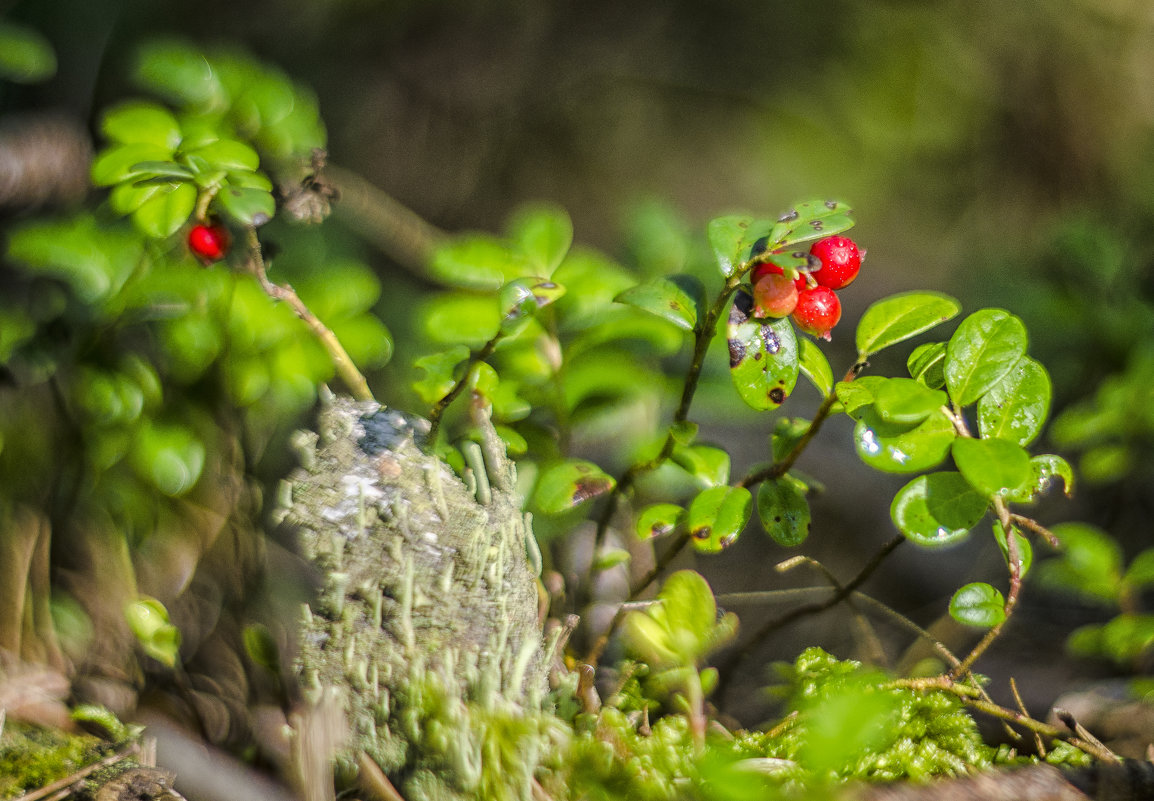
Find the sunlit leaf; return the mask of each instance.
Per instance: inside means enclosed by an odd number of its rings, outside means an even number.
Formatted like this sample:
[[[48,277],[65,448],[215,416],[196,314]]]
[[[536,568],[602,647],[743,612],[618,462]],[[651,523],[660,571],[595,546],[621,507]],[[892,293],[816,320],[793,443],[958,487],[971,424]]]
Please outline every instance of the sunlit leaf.
[[[807,338],[798,339],[799,351],[799,366],[801,373],[807,377],[823,397],[828,397],[833,390],[834,385],[832,369],[826,357],[819,347]]]
[[[945,387],[944,365],[947,343],[943,342],[931,342],[917,346],[911,353],[907,361],[907,367],[912,378],[932,389],[941,389]]]
[[[1075,485],[1074,473],[1068,462],[1062,457],[1051,454],[1041,454],[1031,458],[1030,462],[1033,472],[1033,482],[1022,490],[1012,493],[1007,496],[1009,500],[1017,502],[1029,502],[1047,489],[1055,476],[1062,480],[1064,493],[1067,497],[1072,497]]]
[[[1055,525],[1050,529],[1061,543],[1062,551],[1059,557],[1045,560],[1034,571],[1040,585],[1053,589],[1059,589],[1098,603],[1116,604],[1122,587],[1123,563],[1121,547],[1110,535],[1098,527],[1087,524],[1074,522]]]
[[[270,191],[252,188],[241,188],[226,186],[215,196],[215,200],[227,215],[242,225],[258,227],[268,222],[275,213],[275,201]]]
[[[874,389],[874,403],[876,411],[885,422],[913,425],[919,423],[947,404],[948,400],[945,391],[930,389],[916,380],[900,378],[888,378]]]
[[[907,538],[919,545],[932,548],[960,541],[987,512],[988,500],[973,489],[958,472],[937,472],[917,477],[903,487],[894,497],[890,510],[891,517],[898,528]]]
[[[672,460],[688,472],[704,487],[720,486],[729,483],[730,457],[726,450],[706,445],[675,445],[671,456]]]
[[[146,654],[170,668],[174,666],[178,658],[181,637],[178,629],[171,624],[167,610],[161,602],[153,598],[143,596],[125,606],[125,616],[130,630]]]
[[[692,276],[674,276],[657,278],[630,288],[616,296],[615,301],[633,306],[662,318],[687,331],[693,331],[697,324],[699,308],[703,292],[700,282]]]
[[[979,429],[983,437],[999,437],[1025,446],[1034,440],[1040,432],[1048,414],[1051,397],[1051,385],[1048,373],[1041,364],[1027,356],[1021,358],[1007,374],[979,399],[977,408]]]
[[[747,216],[736,215],[716,218],[709,222],[707,228],[707,236],[722,275],[728,277],[738,270],[747,259],[750,242],[746,238],[753,218]]]
[[[858,410],[859,419],[854,429],[853,436],[856,451],[864,462],[874,468],[885,472],[904,473],[919,472],[936,466],[944,460],[956,435],[952,422],[943,412],[934,412],[921,423],[914,426],[885,422],[871,405]]]
[[[415,367],[424,371],[424,376],[413,384],[414,389],[424,403],[431,406],[450,392],[458,379],[456,375],[457,368],[469,355],[468,347],[460,345],[445,351],[427,355],[416,359],[413,363]]]
[[[1018,553],[1019,571],[1019,576],[1024,578],[1028,573],[1033,561],[1033,548],[1029,539],[1015,526],[1011,525]],[[994,535],[1004,558],[1009,565],[1009,551],[1004,529],[999,521],[995,520],[993,526]]]
[[[171,154],[181,142],[181,128],[174,116],[168,110],[157,104],[139,101],[130,101],[111,108],[104,113],[101,122],[101,131],[106,138],[121,144],[144,144],[153,146]]]
[[[701,552],[716,553],[733,544],[741,534],[751,515],[752,496],[749,490],[743,487],[720,486],[707,489],[697,495],[689,506],[686,524],[694,546]]]
[[[798,204],[780,218],[769,234],[770,250],[783,249],[843,232],[853,226],[852,209],[844,202],[833,200],[810,200]]]
[[[871,305],[862,316],[857,327],[855,339],[860,358],[864,358],[888,347],[916,336],[956,316],[962,307],[953,297],[937,292],[916,291],[893,295]]]
[[[132,213],[132,219],[137,228],[147,235],[156,238],[165,238],[173,234],[188,221],[194,209],[197,197],[197,190],[193,184],[185,182],[173,184],[164,184]]]
[[[547,279],[535,277],[526,277],[513,280],[502,287],[498,297],[501,329],[507,336],[517,331],[542,308],[551,304],[565,294],[565,287]]]
[[[533,272],[545,276],[550,276],[565,256],[572,242],[573,234],[572,222],[566,211],[558,207],[545,205],[530,205],[518,209],[509,223],[510,238],[517,244]]]
[[[1005,621],[1005,601],[1001,592],[987,583],[975,582],[963,586],[955,593],[950,602],[949,609],[950,615],[961,624],[984,628],[990,628]]]
[[[683,507],[669,503],[658,503],[645,508],[638,517],[635,528],[639,538],[645,540],[669,534],[685,521],[686,511]]]
[[[1001,309],[983,309],[968,316],[959,326],[949,341],[944,369],[950,396],[956,404],[963,407],[975,402],[1001,380],[1025,354],[1027,343],[1027,331],[1019,318]]]
[[[741,399],[753,409],[761,411],[778,408],[793,391],[800,369],[797,339],[793,327],[787,318],[776,320],[760,320],[752,317],[752,297],[743,290],[738,290],[730,310],[727,333],[731,377]]]
[[[131,143],[111,147],[102,151],[93,162],[90,173],[93,183],[98,186],[111,186],[120,182],[152,177],[157,174],[150,169],[150,165],[162,163],[170,163],[171,150],[151,143]]]
[[[539,480],[535,495],[536,504],[545,514],[558,514],[610,491],[615,485],[615,480],[596,465],[584,460],[570,459],[554,465],[543,472]]]
[[[1029,455],[1021,446],[1007,440],[995,438],[982,438],[958,437],[953,443],[951,452],[957,468],[975,490],[987,497],[998,495],[1003,496],[1021,492],[1032,483],[1034,475]]]

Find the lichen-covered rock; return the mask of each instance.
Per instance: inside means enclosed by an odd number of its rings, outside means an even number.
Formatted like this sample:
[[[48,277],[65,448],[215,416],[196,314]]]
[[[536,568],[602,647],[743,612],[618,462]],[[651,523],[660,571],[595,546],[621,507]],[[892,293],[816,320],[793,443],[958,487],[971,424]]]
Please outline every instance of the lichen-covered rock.
[[[297,666],[306,698],[342,697],[351,733],[343,753],[352,763],[360,752],[369,755],[394,781],[420,777],[422,787],[429,783],[427,764],[441,766],[440,790],[421,790],[419,796],[451,795],[477,787],[476,744],[471,738],[467,704],[486,710],[535,711],[545,691],[545,670],[535,577],[526,549],[535,554],[530,525],[515,492],[515,473],[485,416],[478,414],[483,443],[467,454],[469,487],[446,464],[420,447],[429,423],[374,404],[335,397],[321,413],[317,433],[298,437],[303,466],[291,477],[291,502],[282,523],[295,529],[303,554],[321,570],[322,586],[317,600],[303,611]]]

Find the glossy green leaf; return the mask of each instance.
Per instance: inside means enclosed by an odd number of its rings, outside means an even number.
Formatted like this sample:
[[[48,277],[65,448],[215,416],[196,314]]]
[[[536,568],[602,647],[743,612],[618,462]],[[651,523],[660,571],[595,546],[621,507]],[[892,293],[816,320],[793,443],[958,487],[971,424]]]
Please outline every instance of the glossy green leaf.
[[[950,396],[956,404],[963,407],[972,404],[1006,376],[1024,355],[1027,347],[1027,331],[1019,318],[1001,309],[983,309],[968,316],[959,326],[949,341],[944,369]]]
[[[1042,365],[1025,355],[1014,366],[999,382],[995,384],[978,400],[977,411],[979,429],[983,437],[999,437],[1026,446],[1039,435],[1048,414],[1051,397],[1051,384],[1048,373]]]
[[[1024,503],[1030,501],[1047,490],[1053,478],[1057,477],[1061,479],[1063,483],[1064,494],[1068,497],[1072,497],[1075,484],[1074,473],[1068,462],[1062,457],[1051,454],[1042,454],[1031,458],[1030,462],[1033,472],[1033,482],[1021,490],[1007,495],[1008,499],[1014,502]]]
[[[559,207],[544,205],[531,205],[519,208],[510,221],[509,228],[510,238],[520,249],[533,273],[550,277],[563,259],[571,246],[573,235],[572,222],[567,212]]]
[[[803,418],[787,418],[783,417],[776,420],[771,439],[771,448],[774,460],[779,461],[785,458],[794,448],[810,429],[812,424],[810,420]]]
[[[224,102],[224,91],[219,79],[219,73],[200,50],[181,41],[165,40],[152,40],[140,48],[134,71],[135,81],[169,99],[183,104],[194,103],[203,105],[220,104]]]
[[[704,487],[713,487],[727,484],[729,480],[730,466],[730,457],[727,451],[720,448],[703,445],[675,445],[671,457],[673,462],[680,466],[696,479]]]
[[[275,213],[275,201],[271,193],[261,189],[226,186],[215,197],[215,202],[220,205],[225,214],[242,225],[258,227],[268,222]]]
[[[506,242],[487,234],[463,234],[452,238],[438,246],[429,265],[429,270],[433,278],[449,286],[472,289],[496,291],[508,281],[531,272],[530,266],[519,253],[515,253]]]
[[[142,597],[126,605],[125,616],[130,630],[146,654],[170,668],[174,666],[178,658],[181,638],[179,630],[171,624],[167,610],[160,601],[149,597]]]
[[[539,479],[535,495],[536,504],[545,514],[559,514],[612,490],[616,483],[614,479],[591,462],[577,459],[570,459],[554,465],[544,471]]]
[[[891,517],[898,529],[914,543],[927,547],[936,547],[954,543],[964,538],[986,513],[988,506],[987,499],[975,491],[958,472],[944,471],[920,476],[909,482],[895,495],[890,508]]]
[[[871,411],[875,400],[875,392],[887,379],[880,376],[861,376],[852,381],[840,381],[835,386],[835,392],[844,412],[855,419],[859,419],[864,412]]]
[[[259,165],[259,157],[256,151],[248,145],[240,141],[226,138],[217,140],[197,148],[189,153],[203,159],[215,169],[255,171]]]
[[[806,337],[798,340],[799,350],[799,366],[801,373],[807,377],[823,397],[827,397],[833,392],[834,384],[832,369],[825,355],[817,345]]]
[[[424,371],[424,376],[413,384],[413,388],[424,403],[431,406],[450,392],[458,380],[457,367],[469,357],[469,348],[462,344],[445,351],[427,355],[416,359],[413,363],[415,367]]]
[[[1029,539],[1015,526],[1011,525],[1018,553],[1019,571],[1020,577],[1024,578],[1029,571],[1033,561],[1033,547]],[[999,521],[995,520],[993,526],[994,535],[1005,560],[1009,565],[1009,551],[1004,530]]]
[[[989,584],[982,582],[974,582],[961,587],[953,596],[949,605],[950,616],[963,625],[985,628],[990,628],[1005,621],[1005,601],[1001,592]]]
[[[1050,528],[1061,544],[1062,552],[1059,557],[1045,560],[1035,570],[1038,582],[1045,587],[1062,590],[1098,603],[1116,604],[1122,587],[1122,551],[1117,542],[1100,528],[1085,523],[1061,523]]]
[[[912,378],[932,389],[941,389],[945,387],[944,365],[947,346],[947,342],[931,342],[917,346],[911,353],[907,360],[907,367]]]
[[[134,143],[114,146],[102,151],[93,162],[90,173],[93,183],[97,186],[110,186],[124,181],[149,178],[157,173],[149,172],[149,165],[159,163],[170,163],[171,150],[149,143]]]
[[[636,523],[636,533],[640,539],[646,540],[666,535],[674,531],[678,526],[683,524],[686,518],[686,511],[683,507],[669,503],[658,503],[645,508],[638,517]]]
[[[57,66],[56,56],[48,40],[32,28],[0,21],[0,78],[23,84],[40,82],[48,79],[55,73]]]
[[[670,678],[695,676],[697,664],[713,651],[733,638],[737,628],[736,616],[731,613],[718,616],[717,607],[708,583],[696,571],[682,570],[671,575],[663,585],[655,604],[650,605],[645,611],[634,611],[627,614],[622,625],[623,637],[630,652],[641,657],[651,668]],[[673,679],[675,684],[686,679]]]
[[[629,305],[655,315],[672,323],[683,330],[693,331],[697,324],[698,314],[702,293],[699,282],[695,288],[690,283],[691,276],[680,276],[681,282],[669,277],[657,278],[632,287],[616,296],[615,301]]]
[[[1029,455],[1020,445],[1003,439],[959,437],[953,443],[951,452],[957,468],[975,490],[987,497],[1011,495],[1022,492],[1033,483],[1034,474]]]
[[[463,344],[478,349],[498,333],[500,322],[499,309],[492,296],[483,296],[461,293],[443,293],[432,298],[418,309],[417,317],[426,336],[435,342],[447,345]]]
[[[761,411],[778,408],[792,393],[800,371],[798,344],[793,327],[787,318],[776,320],[760,320],[751,317],[752,297],[743,290],[738,290],[729,314],[727,333],[731,378],[742,400],[753,409]]]
[[[769,234],[770,249],[774,250],[787,248],[843,232],[853,226],[852,209],[843,202],[832,200],[810,200],[796,205],[779,219]]]
[[[934,412],[916,427],[883,421],[872,405],[858,410],[859,418],[853,433],[855,448],[860,458],[868,465],[883,472],[904,473],[920,472],[934,467],[944,460],[957,434],[949,418],[942,412]]]
[[[899,424],[915,425],[948,404],[946,393],[940,390],[933,390],[911,378],[899,378],[888,378],[874,389],[874,403],[876,411],[884,421]]]
[[[565,287],[545,278],[533,277],[526,277],[513,280],[502,287],[498,297],[501,331],[507,336],[518,332],[528,320],[535,316],[540,309],[550,305],[565,294]]]
[[[762,526],[771,539],[784,547],[795,547],[804,542],[809,533],[811,516],[805,485],[787,474],[777,479],[763,482],[759,488],[757,496],[757,509]]]
[[[161,149],[170,155],[179,146],[182,136],[180,126],[175,117],[166,109],[156,104],[138,101],[131,101],[111,108],[103,115],[100,128],[103,135],[112,141],[123,144],[147,144]]]
[[[752,218],[748,216],[735,215],[716,218],[707,224],[707,236],[722,276],[728,277],[741,268],[747,259],[750,242],[747,238]]]
[[[187,181],[192,180],[195,176],[189,169],[172,161],[145,161],[132,165],[131,170],[136,176],[137,180],[152,178],[166,178]]]
[[[961,308],[957,300],[944,294],[935,292],[914,291],[893,295],[871,305],[861,317],[856,331],[855,342],[861,359],[925,332],[957,315]]]
[[[671,425],[669,429],[669,434],[677,445],[690,445],[696,438],[699,428],[698,424],[691,421],[680,421]]]
[[[195,207],[197,196],[196,187],[190,183],[164,184],[132,213],[132,219],[137,228],[147,235],[158,239],[170,236],[187,223]]]
[[[743,487],[720,486],[707,489],[697,495],[689,506],[686,524],[693,543],[698,551],[706,553],[716,553],[733,544],[741,534],[751,515],[752,496],[749,490]]]

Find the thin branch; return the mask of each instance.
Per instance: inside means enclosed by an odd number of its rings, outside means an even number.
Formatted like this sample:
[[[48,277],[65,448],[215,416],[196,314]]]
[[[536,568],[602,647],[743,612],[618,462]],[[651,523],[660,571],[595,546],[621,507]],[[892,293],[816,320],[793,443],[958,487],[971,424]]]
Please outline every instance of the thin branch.
[[[497,344],[503,337],[503,333],[499,331],[477,351],[471,351],[465,362],[465,367],[461,376],[446,395],[436,402],[429,415],[431,426],[426,439],[430,446],[434,445],[443,414],[449,405],[457,398],[467,385],[469,374],[475,364],[485,361],[492,354]]]

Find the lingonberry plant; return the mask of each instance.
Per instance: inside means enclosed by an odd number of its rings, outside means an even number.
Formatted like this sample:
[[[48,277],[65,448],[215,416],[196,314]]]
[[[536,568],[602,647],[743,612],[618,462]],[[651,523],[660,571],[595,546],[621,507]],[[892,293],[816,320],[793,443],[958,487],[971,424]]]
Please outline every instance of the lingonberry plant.
[[[889,779],[963,773],[1023,758],[983,743],[968,710],[982,711],[1036,737],[1026,748],[1060,763],[1113,755],[1091,739],[993,703],[973,669],[1017,609],[1036,541],[1060,548],[1063,533],[1022,511],[1057,477],[1070,492],[1072,472],[1060,455],[1030,453],[1050,411],[1050,377],[1029,354],[1022,320],[1000,307],[973,311],[946,336],[923,339],[962,312],[956,299],[935,291],[908,292],[876,300],[855,324],[856,358],[836,374],[820,346],[841,319],[837,291],[858,277],[862,251],[844,235],[855,223],[846,202],[820,199],[800,202],[779,217],[724,215],[707,224],[705,256],[674,272],[655,262],[631,268],[574,243],[569,216],[553,206],[527,206],[512,217],[505,236],[461,235],[438,242],[424,276],[439,284],[405,321],[418,337],[412,387],[381,386],[381,394],[429,421],[388,421],[387,433],[357,429],[378,410],[294,439],[310,476],[339,446],[369,454],[364,466],[304,493],[338,492],[330,523],[308,547],[324,588],[301,616],[300,692],[310,704],[341,684],[354,736],[341,758],[347,771],[403,797],[734,798],[820,788],[845,778]],[[162,566],[208,554],[217,535],[201,529],[260,502],[248,481],[269,451],[288,450],[289,434],[331,378],[365,404],[374,396],[358,367],[381,366],[393,352],[390,333],[372,312],[381,287],[368,268],[318,235],[288,225],[323,220],[336,193],[324,177],[324,132],[312,97],[279,73],[243,58],[166,43],[144,49],[134,77],[159,100],[132,100],[104,112],[92,182],[108,190],[100,207],[64,219],[25,221],[8,238],[7,256],[22,278],[0,317],[0,360],[24,389],[4,395],[0,460],[9,514],[38,537],[46,498],[58,498],[49,429],[70,430],[68,508],[51,519],[95,563],[118,566],[118,611],[155,675],[189,668],[197,656],[167,604],[138,590],[132,559],[166,592]],[[969,537],[988,516],[1007,567],[1001,588],[978,580],[953,589],[948,614],[985,634],[966,654],[955,654],[892,609],[875,606],[936,648],[937,672],[899,677],[810,648],[780,670],[786,714],[762,731],[729,730],[706,700],[782,621],[771,620],[737,644],[737,616],[720,613],[709,583],[693,570],[664,573],[689,545],[703,558],[735,547],[754,525],[783,547],[798,548],[812,535],[809,499],[818,482],[794,466],[833,414],[853,419],[852,449],[867,468],[911,477],[888,503],[897,535],[853,577],[795,615],[873,601],[859,589],[888,554],[905,542],[935,550]],[[728,365],[729,393],[766,415],[789,404],[803,375],[821,399],[813,418],[779,417],[763,463],[736,474],[727,450],[699,439],[697,396]],[[498,593],[534,574],[538,592],[488,600],[503,616],[483,651],[464,656],[453,640],[422,653],[414,621],[455,585],[474,596]],[[389,443],[393,435],[454,466],[480,507],[457,507],[436,460],[421,462],[419,496],[400,495],[406,464]],[[377,556],[396,578],[352,580],[351,553],[382,520],[395,528]],[[421,526],[434,519],[465,539],[427,585],[417,584],[424,557],[444,544]],[[60,621],[89,619],[65,648],[80,655],[100,621],[64,592],[55,596]],[[265,629],[249,627],[242,638],[251,662],[278,675],[280,660]],[[514,647],[509,633],[525,596],[549,630]],[[901,376],[871,375],[871,358],[916,339]],[[409,667],[371,662],[361,649],[388,632]],[[586,533],[592,542],[578,568],[564,568],[564,544]],[[651,570],[629,572],[626,565],[646,543],[660,552]],[[1051,573],[1089,587],[1069,558]],[[1131,567],[1130,591],[1148,584],[1145,558]],[[600,591],[616,575],[629,585],[606,602]],[[74,350],[57,335],[63,326],[87,344]],[[43,592],[39,569],[30,558],[25,579]],[[284,245],[273,267],[264,246],[275,237]],[[472,631],[465,619],[440,626],[439,633]],[[519,499],[498,522],[496,497]],[[800,554],[782,565],[823,567]],[[433,510],[415,523],[416,496]]]

